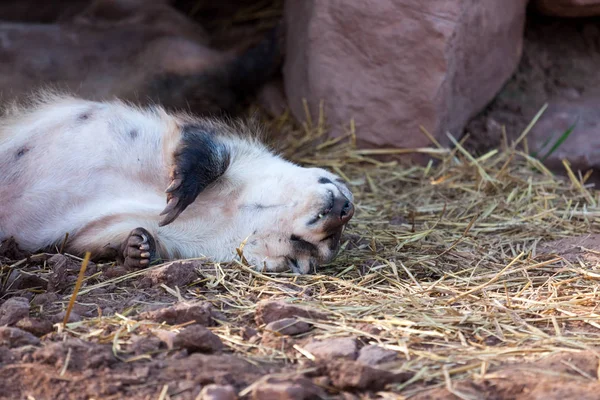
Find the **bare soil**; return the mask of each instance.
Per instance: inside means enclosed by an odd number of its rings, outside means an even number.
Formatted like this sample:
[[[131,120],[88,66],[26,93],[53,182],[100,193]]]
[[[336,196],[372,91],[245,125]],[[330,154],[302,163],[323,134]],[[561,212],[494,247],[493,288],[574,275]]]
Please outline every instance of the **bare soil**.
[[[253,299],[258,307],[242,315],[222,300],[226,290],[210,283],[216,276],[214,268],[199,261],[181,261],[128,274],[111,264],[88,266],[84,286],[66,326],[62,322],[80,266],[78,258],[60,254],[24,254],[13,241],[5,241],[0,248],[3,281],[0,304],[0,398],[5,399],[232,399],[237,398],[260,399],[352,399],[403,398],[399,389],[416,376],[409,372],[396,372],[388,366],[401,364],[400,353],[367,344],[369,332],[377,332],[376,323],[358,325],[357,335],[316,341],[311,338],[312,325],[333,318],[326,311],[295,305],[291,301]],[[481,372],[481,377],[434,385],[421,383],[411,389],[412,399],[593,399],[600,390],[598,378],[599,358],[595,351],[571,353],[562,351],[537,360],[505,363]],[[549,242],[539,251],[575,257],[600,244],[597,234],[576,240]],[[298,345],[310,353],[312,358],[291,363],[260,355],[260,348],[293,353]]]

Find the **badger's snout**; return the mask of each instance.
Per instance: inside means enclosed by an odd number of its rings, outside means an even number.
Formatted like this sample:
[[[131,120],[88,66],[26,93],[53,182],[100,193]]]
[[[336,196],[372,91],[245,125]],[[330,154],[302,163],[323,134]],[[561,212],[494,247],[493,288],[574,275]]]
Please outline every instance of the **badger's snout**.
[[[351,201],[346,198],[344,195],[338,196],[334,199],[334,206],[332,210],[332,218],[339,218],[340,224],[345,224],[353,217],[354,213],[354,207]]]

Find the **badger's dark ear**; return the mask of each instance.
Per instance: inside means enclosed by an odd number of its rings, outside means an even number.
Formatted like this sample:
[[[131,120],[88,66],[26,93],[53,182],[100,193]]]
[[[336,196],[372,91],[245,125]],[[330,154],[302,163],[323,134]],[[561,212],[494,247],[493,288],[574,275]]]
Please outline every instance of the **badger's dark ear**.
[[[167,197],[167,206],[160,215],[164,215],[163,219],[159,222],[160,227],[171,223],[187,208],[205,188],[223,175],[229,166],[230,158],[229,148],[208,128],[200,125],[189,124],[183,126],[181,130],[181,140],[173,155],[173,163],[170,174],[170,186],[166,189]]]

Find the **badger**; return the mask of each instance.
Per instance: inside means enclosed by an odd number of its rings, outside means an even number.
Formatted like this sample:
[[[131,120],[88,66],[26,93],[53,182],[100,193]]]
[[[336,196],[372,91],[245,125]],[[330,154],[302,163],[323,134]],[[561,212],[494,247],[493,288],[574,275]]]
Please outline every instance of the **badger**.
[[[236,256],[236,250],[243,246],[243,256],[252,267],[268,271],[287,271],[303,274],[315,271],[318,265],[331,262],[339,251],[343,232],[354,213],[353,196],[346,183],[339,176],[321,168],[307,168],[287,160],[266,145],[257,128],[250,123],[231,119],[198,116],[168,110],[159,105],[140,106],[120,100],[92,101],[70,94],[42,92],[24,106],[12,107],[0,118],[0,241],[13,237],[23,250],[36,251],[64,245],[65,251],[78,256],[91,251],[92,259],[114,259],[127,268],[142,268],[159,261],[205,257],[217,262],[231,262]]]

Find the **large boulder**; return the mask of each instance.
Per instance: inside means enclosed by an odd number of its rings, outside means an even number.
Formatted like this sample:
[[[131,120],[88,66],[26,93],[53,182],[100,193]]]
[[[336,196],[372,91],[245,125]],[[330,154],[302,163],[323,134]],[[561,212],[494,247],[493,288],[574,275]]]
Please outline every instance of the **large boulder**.
[[[534,5],[537,10],[542,13],[547,15],[563,17],[584,17],[600,15],[600,0],[535,0]]]
[[[466,122],[493,98],[513,72],[521,56],[526,0],[378,0],[349,2],[344,0],[285,0],[285,15],[288,32],[284,75],[286,92],[292,111],[297,118],[305,119],[303,98],[307,99],[314,120],[322,100],[327,120],[333,135],[340,135],[354,118],[358,139],[361,145],[402,147],[409,148],[429,145],[429,139],[418,130],[421,124],[442,143],[447,143],[447,130],[459,136]]]

